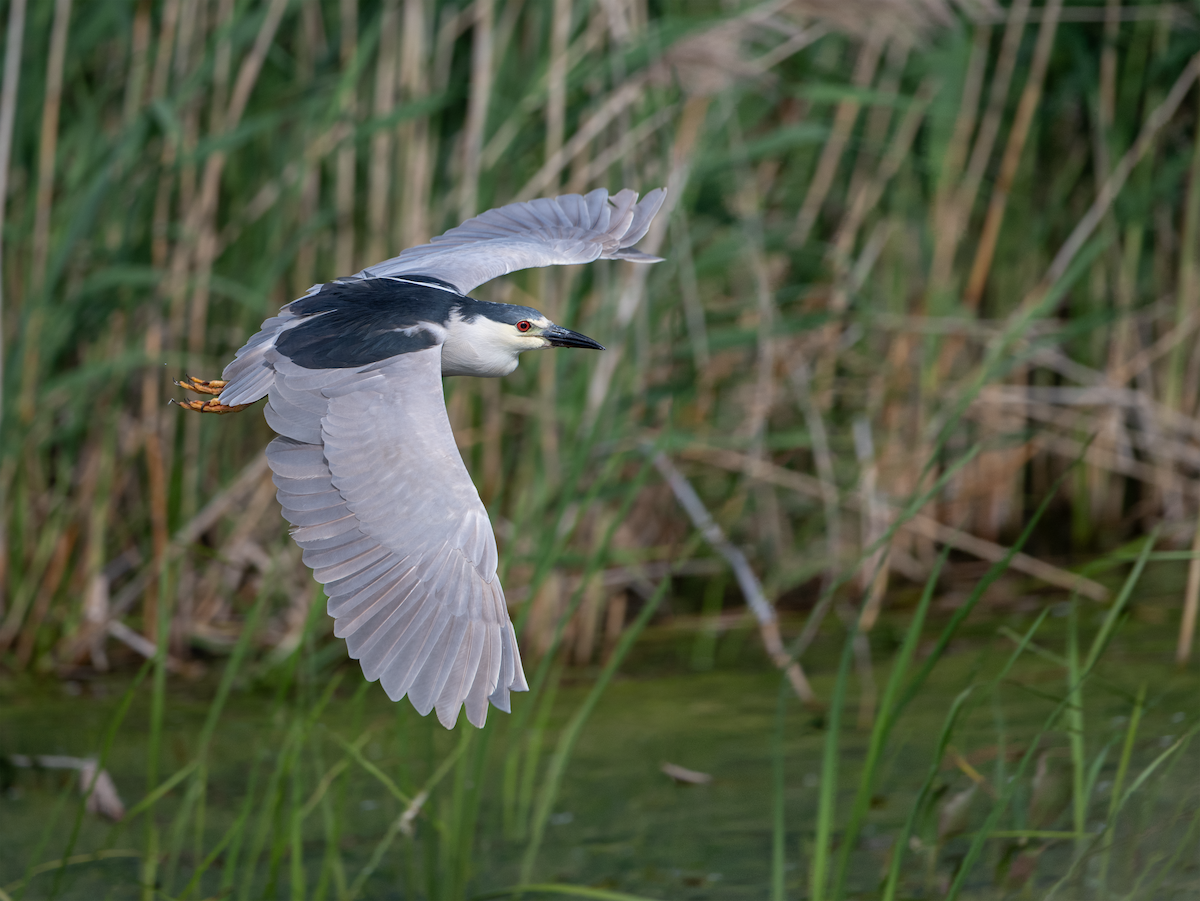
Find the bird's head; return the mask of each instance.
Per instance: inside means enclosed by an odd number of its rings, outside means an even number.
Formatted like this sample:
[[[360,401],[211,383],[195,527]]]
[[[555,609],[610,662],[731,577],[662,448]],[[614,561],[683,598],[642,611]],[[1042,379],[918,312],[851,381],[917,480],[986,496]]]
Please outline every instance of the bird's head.
[[[480,377],[495,377],[507,375],[517,368],[519,355],[525,351],[551,347],[571,347],[604,350],[603,346],[590,338],[555,324],[537,310],[523,306],[473,301],[452,314],[442,352],[442,375],[468,375]]]

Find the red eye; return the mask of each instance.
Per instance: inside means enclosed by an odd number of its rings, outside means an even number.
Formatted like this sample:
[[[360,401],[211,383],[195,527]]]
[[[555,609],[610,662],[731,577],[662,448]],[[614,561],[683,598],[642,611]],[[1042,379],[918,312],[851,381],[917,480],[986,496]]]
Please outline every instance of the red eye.
[[[517,329],[522,333],[527,332],[532,328],[532,324],[527,320],[520,320],[516,325]]]

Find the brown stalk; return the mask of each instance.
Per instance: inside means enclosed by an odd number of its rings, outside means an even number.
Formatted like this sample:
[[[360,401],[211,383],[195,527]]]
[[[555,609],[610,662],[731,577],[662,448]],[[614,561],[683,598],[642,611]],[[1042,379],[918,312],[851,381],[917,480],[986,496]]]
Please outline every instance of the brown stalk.
[[[878,161],[887,145],[887,137],[893,117],[894,103],[899,94],[900,83],[907,61],[910,48],[906,42],[897,40],[889,42],[884,58],[882,73],[874,89],[882,102],[872,104],[867,113],[862,137],[852,171],[846,196],[850,198],[857,198],[879,166]]]
[[[958,192],[957,205],[956,235],[960,235],[974,207],[978,192],[989,163],[1002,121],[1010,87],[1030,10],[1030,0],[1015,0],[1007,13],[1007,22],[989,91],[988,103],[973,145],[964,180]]]
[[[572,4],[571,0],[553,0],[551,27],[550,60],[548,75],[548,92],[546,106],[546,129],[545,158],[549,161],[561,148],[564,142],[566,110],[566,81],[569,68],[567,50],[570,35]]]
[[[123,120],[127,125],[133,121],[143,102],[148,71],[151,30],[151,0],[139,0],[134,12],[130,41],[130,66],[124,102]]]
[[[889,527],[889,515],[878,485],[878,465],[869,420],[865,417],[858,417],[853,424],[853,432],[856,456],[860,467],[859,501],[862,512],[861,521],[862,549],[872,548],[881,540]],[[859,622],[860,630],[868,633],[877,621],[888,584],[888,546],[881,545],[863,560],[860,570],[860,580],[865,597]]]
[[[1014,0],[1006,15],[1006,25],[990,86],[987,105],[978,130],[964,176],[947,205],[947,214],[941,222],[931,273],[931,289],[949,290],[952,286],[954,261],[968,225],[1000,128],[1025,29],[1030,13],[1030,0]],[[962,347],[962,339],[953,335],[943,346],[937,364],[938,379],[947,377]]]
[[[212,269],[218,250],[216,219],[219,186],[227,156],[224,150],[216,150],[206,160],[195,201],[187,211],[183,229],[183,242],[194,242],[193,285],[188,311],[187,351],[193,366],[202,366],[201,356],[206,344],[208,307]],[[242,61],[231,91],[228,106],[218,114],[220,133],[228,133],[238,126],[289,1],[271,0],[252,47]],[[201,474],[200,459],[200,418],[191,416],[184,424],[183,486],[180,510],[185,517],[190,517],[196,509]],[[186,566],[179,595],[180,619],[185,631],[192,598],[190,587],[194,579]],[[176,643],[181,651],[182,633],[175,629]]]
[[[969,310],[977,310],[988,278],[1009,196],[1041,96],[1063,0],[1048,0],[1040,26],[1028,77],[1019,102],[989,204],[976,253],[963,295],[963,301]]]
[[[570,35],[572,0],[554,0],[551,17],[550,58],[546,120],[545,158],[549,160],[561,152],[565,131],[568,63],[567,48]],[[557,410],[557,358],[548,354],[538,358],[539,431],[543,466],[547,483],[557,485],[560,473]],[[569,296],[567,285],[571,274],[543,268],[535,277],[538,285],[537,296],[548,299]],[[562,174],[560,170],[555,172],[546,186],[556,194]],[[557,310],[551,309],[549,314],[552,319],[556,318]],[[492,461],[488,468],[494,469],[498,463]]]
[[[816,169],[799,212],[791,241],[794,246],[803,246],[807,241],[815,225],[821,208],[832,185],[846,145],[856,122],[861,105],[857,99],[847,99],[840,102],[837,108],[829,137],[824,146]],[[882,27],[871,30],[861,46],[852,79],[853,86],[862,89],[873,83],[875,73],[886,39]]]
[[[1200,114],[1198,112],[1180,246],[1179,257],[1177,326],[1174,332],[1181,337],[1192,332],[1200,318],[1200,267],[1197,263],[1196,246],[1200,236]],[[1190,560],[1176,656],[1177,664],[1185,666],[1190,658],[1200,606],[1200,556]],[[1172,348],[1172,356],[1168,369],[1166,406],[1190,411],[1195,408],[1197,390],[1189,379],[1181,392],[1179,385],[1183,374],[1185,353],[1181,343]],[[1194,554],[1200,552],[1200,514],[1198,514],[1192,549]],[[1200,355],[1193,353],[1190,360],[1200,359]],[[1186,369],[1190,376],[1192,368],[1189,364]]]
[[[864,180],[859,189],[852,197],[851,205],[835,237],[832,254],[835,266],[845,272],[859,232],[870,210],[876,207],[887,185],[896,176],[907,157],[929,105],[937,91],[936,83],[928,78],[922,82],[912,103],[902,119],[873,178]],[[840,312],[845,309],[848,299],[844,287],[835,293],[834,309]]]
[[[710,98],[703,96],[693,96],[686,101],[675,135],[666,199],[640,246],[653,255],[661,245],[673,209],[685,189],[690,176],[692,156],[707,115]],[[624,334],[633,320],[644,296],[649,266],[629,266],[618,300],[615,317],[615,337],[608,352],[600,356],[589,383],[582,427],[585,431],[592,427],[608,394],[613,376],[622,359],[625,341]]]
[[[1176,655],[1176,664],[1181,667],[1186,666],[1190,659],[1196,628],[1197,614],[1200,609],[1200,517],[1198,517],[1191,547],[1194,556],[1189,562],[1184,605],[1181,618]]]
[[[391,198],[391,169],[393,161],[393,131],[379,128],[371,137],[368,177],[367,208],[367,242],[366,255],[370,261],[386,259],[389,255],[387,244],[390,233],[388,226],[388,213],[392,207]],[[380,33],[372,109],[372,113],[377,120],[387,117],[395,109],[397,54],[400,22],[398,0],[384,0],[380,18]]]
[[[842,555],[840,503],[832,454],[822,416],[812,397],[808,367],[802,362],[789,373],[810,436],[824,510],[826,567],[822,573],[821,599],[810,613],[798,646],[797,657],[802,656],[804,650],[817,632],[834,599],[832,588]]]
[[[60,506],[45,518],[45,522],[31,551],[31,555],[18,591],[13,592],[12,601],[0,626],[0,653],[4,652],[17,637],[37,587],[43,581],[57,544],[56,537],[64,534],[65,516],[61,509],[61,500],[56,500]]]
[[[1179,244],[1176,315],[1176,333],[1182,332],[1184,321],[1189,321],[1200,307],[1200,262],[1197,258],[1197,247],[1200,242],[1200,102],[1198,102],[1192,154]],[[1200,361],[1200,355],[1187,353],[1187,348],[1178,345],[1173,351],[1167,369],[1164,403],[1169,407],[1183,411],[1195,411],[1200,379],[1192,377],[1193,361]]]
[[[5,338],[3,329],[4,305],[3,225],[7,219],[7,200],[13,132],[24,35],[26,0],[11,0],[6,35],[3,80],[0,90],[0,421],[3,421],[3,383]],[[8,578],[7,493],[7,473],[0,473],[0,617],[5,611]]]
[[[155,363],[161,358],[164,340],[164,325],[161,313],[161,299],[173,297],[170,286],[148,306],[144,351],[148,365],[142,374],[141,419],[147,471],[148,502],[154,560],[161,561],[168,542],[167,505],[167,480],[161,433],[159,388],[162,375]],[[172,172],[177,151],[175,138],[169,136],[164,140],[152,219],[151,246],[151,262],[154,267],[161,270],[167,262],[171,187],[174,181]],[[165,96],[168,88],[176,27],[180,9],[179,0],[168,0],[164,5],[150,86],[150,97],[157,100]],[[157,636],[157,583],[147,586],[143,610],[143,622],[148,634]]]
[[[71,553],[78,535],[78,524],[73,522],[60,534],[35,600],[27,616],[17,644],[16,655],[18,668],[23,669],[28,666],[32,656],[38,632],[49,611],[51,603],[61,584],[66,573]]]
[[[954,258],[960,238],[960,220],[963,214],[958,208],[956,189],[970,148],[989,50],[991,27],[985,24],[976,24],[971,53],[963,81],[962,94],[954,128],[944,157],[933,207],[934,225],[934,245],[929,280],[929,295],[936,297],[949,290],[952,278]]]
[[[355,142],[351,141],[339,147],[336,158],[335,191],[336,227],[334,270],[339,275],[348,274],[361,267],[355,266],[355,231],[354,227],[356,156]],[[339,0],[340,24],[339,59],[344,70],[352,66],[358,51],[358,0]],[[353,128],[357,120],[357,90],[353,89],[346,93],[342,113],[345,121]]]
[[[297,250],[293,279],[294,295],[302,296],[315,281],[317,242],[311,231],[303,227],[317,216],[321,185],[322,159],[309,160],[306,153],[302,167],[300,195],[298,199],[298,215],[304,235]],[[315,71],[316,59],[324,54],[320,7],[314,4],[305,4],[300,10],[297,63],[298,81],[302,84],[311,84]],[[324,134],[333,134],[342,131],[338,122]]]
[[[395,250],[423,242],[429,238],[428,214],[432,189],[433,147],[429,118],[423,117],[402,123],[398,130],[398,170],[405,173],[400,199],[400,212],[396,223]],[[399,80],[401,96],[405,102],[428,96],[429,92],[430,36],[423,0],[405,0]]]
[[[494,0],[474,0],[474,15],[470,90],[466,121],[463,134],[463,177],[459,210],[459,219],[466,219],[478,213],[478,193],[482,164],[482,153],[492,89],[493,69],[493,46]]]
[[[48,300],[45,296],[51,220],[64,66],[72,0],[56,0],[46,67],[46,87],[42,115],[35,200],[35,213],[31,243],[30,294],[35,303],[29,314],[22,340],[23,353],[21,386],[17,410],[22,421],[28,423],[34,416],[38,377],[40,334]]]
[[[182,84],[201,55],[203,44],[203,30],[197,21],[202,15],[201,0],[184,0],[180,11],[173,68],[175,84]],[[181,112],[181,142],[185,160],[180,171],[179,186],[180,208],[185,211],[194,205],[196,194],[196,168],[192,158],[199,131],[199,112],[198,99],[191,99]],[[173,316],[171,336],[173,342],[178,340],[183,324],[184,308],[180,297],[177,310],[173,310]]]
[[[712,387],[711,357],[704,309],[697,277],[686,213],[682,208],[672,222],[672,250],[678,264],[680,292],[688,332],[693,352],[693,364],[699,383],[698,418],[703,422],[707,420],[712,401]]]
[[[753,279],[757,325],[755,389],[747,406],[745,423],[738,429],[750,442],[749,455],[760,460],[765,454],[766,426],[775,401],[776,323],[778,318],[771,276],[764,245],[762,218],[762,194],[770,191],[770,185],[759,183],[773,178],[777,169],[766,164],[757,171],[751,168],[745,154],[745,145],[735,116],[728,115],[730,142],[734,157],[740,161],[738,203],[747,262]],[[792,544],[790,531],[781,511],[775,491],[768,486],[757,486],[755,493],[760,515],[755,518],[761,537],[765,539],[775,559],[779,559]],[[759,179],[765,169],[767,178]],[[731,106],[726,112],[732,114]]]

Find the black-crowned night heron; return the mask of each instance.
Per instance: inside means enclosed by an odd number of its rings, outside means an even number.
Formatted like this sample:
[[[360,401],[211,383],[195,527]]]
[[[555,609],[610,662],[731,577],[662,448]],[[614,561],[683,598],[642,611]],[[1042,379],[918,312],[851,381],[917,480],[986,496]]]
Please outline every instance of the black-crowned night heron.
[[[183,405],[202,412],[228,412],[267,397],[266,420],[279,435],[266,449],[282,509],[305,561],[325,588],[336,635],[343,638],[369,681],[379,679],[390,699],[408,697],[423,716],[435,707],[442,725],[452,728],[463,705],[473,725],[483,726],[489,702],[508,712],[510,691],[528,690],[497,570],[497,547],[488,516],[457,449],[445,408],[442,375],[497,377],[512,373],[522,352],[548,347],[603,348],[588,337],[556,325],[534,308],[473,300],[468,292],[489,280],[520,269],[614,259],[648,263],[659,260],[631,247],[644,236],[666,193],[659,188],[639,201],[633,190],[600,191],[512,204],[483,213],[425,244],[354,275],[314,287],[264,323],[225,369],[222,381],[185,380],[183,387],[218,397]]]

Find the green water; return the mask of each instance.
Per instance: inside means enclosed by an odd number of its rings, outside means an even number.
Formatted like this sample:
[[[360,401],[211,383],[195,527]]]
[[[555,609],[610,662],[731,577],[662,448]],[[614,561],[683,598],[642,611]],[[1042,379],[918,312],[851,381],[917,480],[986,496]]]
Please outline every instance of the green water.
[[[689,668],[695,632],[662,626],[648,634],[598,704],[571,759],[533,874],[534,882],[567,882],[671,899],[768,898],[772,858],[773,758],[780,682],[745,629],[720,638],[714,670],[696,673]],[[1035,619],[1032,612],[973,619],[906,712],[895,731],[863,834],[850,861],[849,895],[876,898],[894,840],[930,767],[932,750],[953,696],[973,683],[978,701],[950,742],[993,785],[1004,785],[1016,765],[1010,752],[1023,750],[1066,691],[1064,671],[1052,660],[1027,653],[1000,685],[989,685],[1014,646],[999,627],[1023,632]],[[1087,816],[1089,830],[1103,821],[1126,725],[1139,685],[1147,685],[1147,703],[1126,783],[1199,719],[1197,668],[1180,674],[1171,664],[1174,636],[1172,601],[1137,604],[1085,690],[1085,748],[1089,763],[1108,746]],[[364,898],[440,897],[434,831],[453,822],[456,793],[479,791],[481,800],[468,874],[472,893],[518,884],[525,840],[506,831],[500,786],[512,719],[493,711],[476,760],[441,785],[417,822],[414,841],[399,835],[363,888]],[[1186,834],[1200,806],[1200,755],[1189,743],[1150,775],[1123,813],[1107,878],[1113,897],[1122,897],[1184,842],[1185,850],[1150,897],[1197,897],[1200,836]],[[374,685],[354,704],[357,671],[345,666],[342,684],[299,761],[303,797],[341,753],[332,735],[351,741],[370,729],[362,755],[412,794],[459,738],[416,716],[407,703],[392,705]],[[260,671],[232,694],[211,748],[204,825],[189,820],[173,885],[178,892],[196,860],[215,845],[235,820],[256,764],[260,785],[288,730],[290,707],[275,705],[270,672]],[[95,755],[127,679],[116,676],[81,685],[31,681],[1,683],[0,753]],[[63,774],[19,771],[0,803],[0,887],[12,887],[32,864],[57,858],[67,841],[78,801]],[[826,720],[792,700],[784,709],[785,895],[805,898]],[[339,811],[339,846],[347,874],[356,873],[404,807],[359,766],[351,766],[329,795]],[[1019,847],[999,839],[989,842],[965,889],[971,898],[1041,897],[1069,866],[1074,844],[1033,840],[1024,850],[1038,853],[1032,881],[1022,889],[996,875]],[[195,684],[172,683],[167,707],[160,780],[189,762],[216,683],[214,673]],[[972,803],[967,835],[907,855],[900,897],[938,898],[991,803],[982,792]],[[116,738],[108,767],[128,806],[145,794],[149,683],[144,684]],[[118,857],[69,867],[56,886],[59,898],[139,898],[137,857]],[[845,824],[868,734],[855,726],[855,698],[846,713],[839,759],[837,828]],[[74,853],[143,848],[143,822],[115,825],[85,815]],[[592,684],[590,673],[569,670],[554,700],[541,760]],[[314,813],[301,829],[306,896],[315,892],[327,847],[320,816]],[[830,698],[841,635],[831,630],[805,659],[820,697]],[[249,897],[293,897],[289,855],[275,862],[274,885],[266,852]],[[876,680],[882,683],[904,617],[882,622],[873,636]],[[1020,828],[1028,816],[1032,769],[1022,779],[1001,829]],[[1097,864],[1086,862],[1057,898],[1094,898]],[[711,774],[710,785],[677,785],[659,771],[664,761]],[[1036,640],[1051,653],[1064,653],[1065,618],[1050,616]],[[1060,725],[1041,741],[1054,768],[1068,765],[1068,738]],[[166,795],[155,813],[168,848],[180,790]],[[952,764],[940,772],[935,786],[948,798],[971,784]],[[227,855],[220,856],[195,897],[215,896]],[[35,876],[26,898],[50,897],[55,876]],[[1041,828],[1070,830],[1069,809]],[[937,815],[920,830],[930,847]]]

